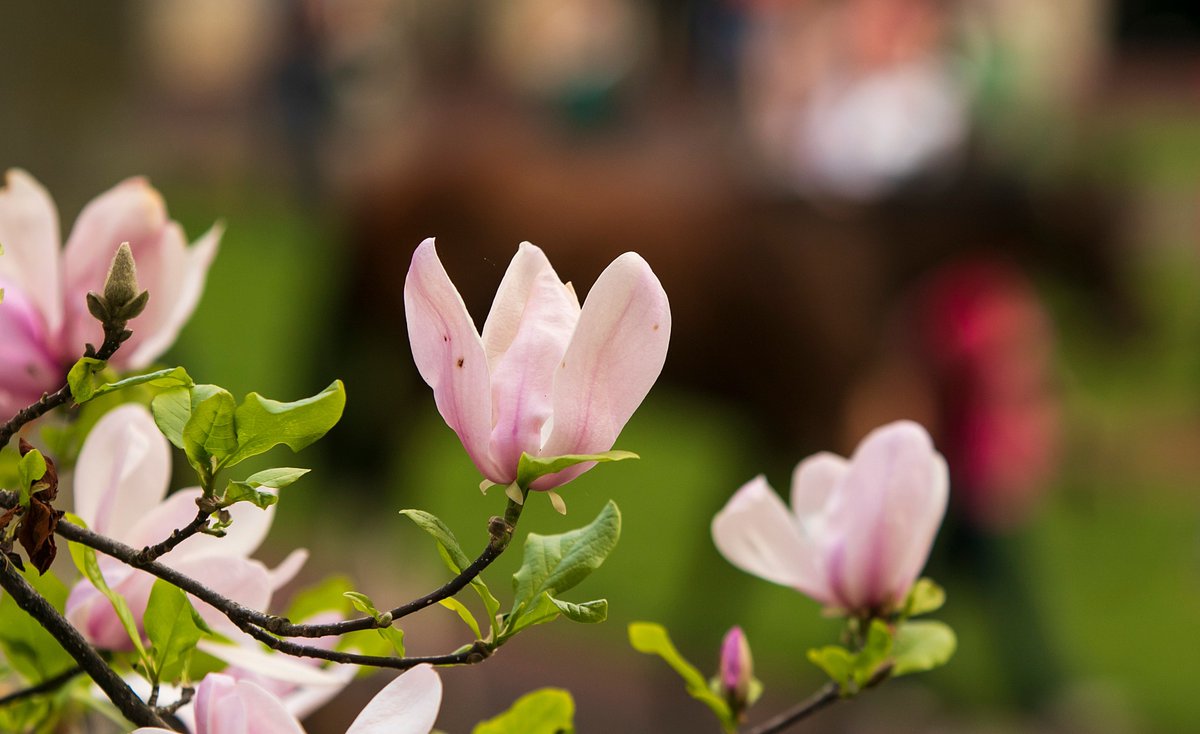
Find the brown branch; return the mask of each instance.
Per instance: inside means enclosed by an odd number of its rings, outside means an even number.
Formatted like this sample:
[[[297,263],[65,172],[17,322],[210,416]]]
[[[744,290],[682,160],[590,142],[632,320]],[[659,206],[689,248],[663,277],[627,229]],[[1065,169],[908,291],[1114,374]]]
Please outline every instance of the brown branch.
[[[19,607],[32,617],[49,632],[85,673],[90,676],[124,716],[137,726],[165,727],[164,722],[154,710],[139,698],[103,658],[64,617],[22,577],[10,563],[0,561],[0,587],[10,594]]]
[[[0,426],[0,448],[6,447],[11,439],[22,427],[52,410],[71,401],[72,397],[69,384],[65,384],[52,394],[45,394],[35,403],[22,409],[7,422]],[[124,323],[119,330],[105,324],[105,339],[98,351],[85,355],[106,361],[117,351],[121,344],[131,336],[131,332],[124,329]]]
[[[774,734],[785,730],[844,698],[840,686],[834,682],[830,682],[802,702],[759,725],[747,730],[742,734]],[[876,671],[861,690],[865,690],[875,687],[891,676],[892,668],[891,663],[887,663]]]
[[[212,512],[201,508],[194,519],[186,526],[176,529],[164,540],[157,544],[143,548],[137,555],[139,562],[144,563],[154,561],[172,550],[185,540],[199,532],[205,527]]]

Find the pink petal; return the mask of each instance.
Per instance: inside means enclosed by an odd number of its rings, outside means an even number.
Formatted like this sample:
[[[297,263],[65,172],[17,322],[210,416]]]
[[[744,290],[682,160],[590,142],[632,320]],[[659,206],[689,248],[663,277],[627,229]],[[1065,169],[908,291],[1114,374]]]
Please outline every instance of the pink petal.
[[[161,559],[163,563],[187,575],[220,594],[250,608],[262,610],[267,608],[271,597],[268,572],[261,562],[235,557],[210,556],[175,558],[168,554]],[[195,608],[208,624],[218,631],[232,637],[240,634],[235,625],[220,612],[203,601],[191,598]]]
[[[59,362],[52,350],[53,340],[41,314],[25,294],[4,276],[0,276],[0,287],[4,292],[3,302],[0,306],[0,415],[11,416],[21,409],[37,401],[43,393],[54,389],[62,383],[66,370]],[[0,262],[8,257],[0,254]]]
[[[900,603],[924,564],[945,511],[948,494],[947,466],[923,428],[914,422],[901,421],[876,429],[862,441],[852,458],[850,468],[837,495],[831,499],[827,531],[841,542],[830,559],[831,587],[845,608],[856,609]]]
[[[826,510],[829,498],[848,472],[849,464],[844,458],[828,452],[821,452],[802,461],[793,472],[791,494],[791,504],[792,512],[800,522],[817,522]]]
[[[111,410],[100,419],[85,440],[76,466],[74,489],[75,511],[92,529],[121,540],[127,539],[136,522],[158,504],[166,492],[170,474],[170,455],[168,443],[159,431],[147,409],[139,404],[126,404]]]
[[[585,301],[576,330],[555,378],[553,427],[540,455],[547,456],[581,453],[598,453],[611,449],[618,435],[656,380],[665,361],[671,326],[668,298],[647,263],[636,253],[624,253],[601,274]],[[581,464],[535,482],[534,489],[547,489],[557,486],[586,471],[592,464]]]
[[[488,452],[492,413],[489,372],[483,344],[461,298],[438,259],[433,239],[427,239],[415,250],[405,283],[404,294],[407,325],[415,363],[421,376],[434,391],[436,405],[444,420],[457,434],[475,465],[487,479],[503,485],[515,479],[515,467],[502,469],[491,458]]]
[[[206,638],[198,643],[198,648],[208,654],[226,662],[240,670],[257,674],[267,678],[297,686],[311,686],[321,688],[345,684],[342,666],[326,669],[311,664],[303,659],[263,649],[257,642],[250,641],[245,645],[220,643]],[[358,666],[343,666],[353,672]]]
[[[795,588],[823,603],[829,603],[829,593],[823,582],[817,562],[818,547],[815,539],[805,537],[778,495],[761,475],[739,489],[712,521],[712,534],[715,545],[724,557],[738,568],[772,582]]]
[[[191,316],[201,297],[208,271],[215,256],[223,230],[221,226],[214,226],[190,247],[185,247],[186,241],[182,228],[172,221],[164,231],[159,243],[160,252],[134,253],[138,269],[140,287],[150,292],[151,296],[144,313],[129,323],[134,335],[117,356],[124,354],[124,364],[130,369],[141,369],[152,363],[174,343],[181,329]]]
[[[207,674],[197,687],[194,702],[196,725],[196,734],[246,734],[249,730],[250,713],[239,694],[237,681],[230,677],[216,673]]]
[[[442,686],[437,673],[429,665],[420,665],[399,676],[379,692],[361,712],[347,730],[345,734],[428,734],[435,723],[441,702]]]
[[[22,290],[39,313],[50,333],[56,333],[62,318],[60,271],[60,240],[57,211],[51,198],[44,188],[26,172],[11,168],[7,173],[5,187],[0,190],[0,242],[5,252],[0,258],[0,277],[8,286]]]
[[[564,285],[539,249],[523,242],[501,285],[484,331],[484,342],[490,365],[493,427],[489,454],[501,468],[515,470],[523,451],[536,456],[541,446],[543,426],[551,415],[554,378],[577,322],[580,310],[573,292]]]

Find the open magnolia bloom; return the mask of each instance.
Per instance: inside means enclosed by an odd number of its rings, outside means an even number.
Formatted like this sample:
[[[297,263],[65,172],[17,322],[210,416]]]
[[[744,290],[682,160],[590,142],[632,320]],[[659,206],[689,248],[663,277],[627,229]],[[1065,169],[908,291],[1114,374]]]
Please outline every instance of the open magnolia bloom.
[[[901,606],[925,563],[946,509],[948,494],[947,466],[925,430],[916,423],[901,420],[870,432],[849,460],[829,453],[819,453],[801,462],[793,474],[790,511],[761,475],[743,486],[714,518],[711,531],[717,548],[733,565],[772,582],[793,587],[832,609],[854,614],[879,614]]]
[[[147,409],[137,404],[126,404],[104,415],[85,440],[75,470],[74,494],[75,512],[91,529],[139,549],[163,541],[175,529],[187,525],[196,515],[200,488],[184,489],[166,497],[170,474],[169,443],[159,431]],[[232,522],[224,538],[199,533],[185,540],[159,560],[225,596],[254,609],[266,609],[274,592],[294,575],[307,557],[304,551],[293,552],[275,571],[249,558],[266,536],[274,516],[274,507],[263,510],[246,502],[229,507]],[[104,649],[127,650],[133,646],[110,602],[86,578],[74,585],[67,600],[66,615],[90,642]],[[155,577],[100,554],[97,561],[109,587],[126,599],[139,628]],[[245,637],[219,610],[192,598],[197,610],[213,629],[234,640]],[[204,650],[217,656],[224,646],[213,644]]]
[[[82,355],[86,343],[100,346],[104,334],[98,321],[88,312],[85,299],[87,291],[102,292],[109,265],[120,243],[129,242],[135,260],[140,287],[151,295],[144,311],[129,323],[133,334],[110,362],[117,369],[141,369],[162,354],[172,343],[197,304],[220,237],[220,229],[214,226],[190,248],[180,224],[168,219],[162,196],[142,178],[130,178],[91,201],[81,212],[63,248],[61,244],[57,211],[51,197],[30,175],[20,170],[10,170],[0,191],[0,285],[5,294],[0,314],[0,414],[9,415],[60,385],[70,365]]]
[[[666,356],[671,324],[667,295],[647,263],[637,253],[625,253],[612,262],[597,279],[582,308],[571,285],[562,283],[540,248],[522,242],[498,289],[481,335],[477,330],[462,299],[439,260],[432,239],[426,239],[415,251],[405,285],[406,318],[414,358],[421,376],[433,388],[439,413],[457,434],[475,465],[487,480],[504,486],[515,481],[522,452],[535,457],[600,453],[611,449],[618,435],[660,374]],[[532,489],[550,489],[573,479],[593,465],[590,461],[538,479]]]
[[[257,684],[243,680],[239,681],[221,674],[208,674],[197,688],[194,701],[196,719],[192,734],[304,734],[304,730],[278,699]],[[440,707],[442,688],[437,672],[429,665],[420,665],[399,676],[380,691],[359,714],[345,734],[427,734],[431,731]],[[153,727],[135,729],[134,734],[175,734],[169,730]]]

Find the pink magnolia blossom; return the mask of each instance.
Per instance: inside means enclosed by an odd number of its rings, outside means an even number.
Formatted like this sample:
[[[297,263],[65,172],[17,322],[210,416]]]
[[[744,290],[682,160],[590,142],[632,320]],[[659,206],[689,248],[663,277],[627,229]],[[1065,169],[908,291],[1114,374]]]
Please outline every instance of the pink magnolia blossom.
[[[426,240],[415,251],[404,289],[408,330],[417,369],[433,390],[440,414],[459,437],[476,467],[491,482],[510,485],[516,478],[521,453],[537,456],[599,453],[611,449],[619,433],[661,372],[669,340],[671,317],[666,294],[649,266],[637,253],[624,253],[608,266],[592,288],[582,309],[571,285],[562,283],[540,248],[522,242],[499,287],[481,335],[438,258],[433,239]],[[550,489],[571,480],[593,465],[587,462],[537,480],[533,489]]]
[[[82,355],[86,342],[99,346],[103,339],[102,327],[86,308],[85,295],[88,291],[101,292],[110,262],[121,242],[129,242],[136,262],[140,288],[151,292],[146,309],[128,325],[134,334],[110,362],[120,370],[145,368],[169,347],[196,306],[220,237],[220,229],[214,226],[190,248],[180,224],[168,219],[162,196],[142,178],[130,178],[94,199],[81,212],[63,248],[61,244],[57,210],[48,193],[26,172],[14,169],[7,172],[6,185],[0,189],[0,243],[5,248],[0,260],[0,286],[6,294],[0,309],[0,413],[7,415],[61,385],[68,367]]]
[[[875,430],[864,439],[849,460],[829,453],[819,453],[801,462],[793,473],[790,511],[761,475],[740,488],[713,520],[712,531],[716,547],[735,566],[770,581],[795,588],[828,607],[851,613],[876,613],[892,609],[903,602],[924,565],[945,512],[948,495],[947,466],[924,429],[911,421],[899,421]]]
[[[91,529],[137,548],[157,543],[195,518],[200,488],[187,488],[166,497],[170,474],[169,444],[159,431],[148,411],[142,405],[126,404],[102,416],[85,441],[76,466],[74,488],[75,511]],[[225,596],[255,609],[266,609],[274,591],[288,581],[298,570],[307,555],[302,551],[295,552],[274,571],[248,557],[263,541],[274,516],[274,507],[262,510],[246,502],[228,508],[233,521],[224,538],[201,534],[188,538],[159,560]],[[110,602],[86,579],[77,583],[69,593],[66,615],[91,643],[106,649],[130,649],[132,644]],[[109,587],[126,599],[139,628],[155,577],[99,554],[99,566]],[[244,636],[223,614],[208,604],[192,599],[198,611],[215,630],[236,640]]]
[[[195,719],[193,734],[304,734],[304,730],[278,699],[257,684],[216,673],[207,675],[197,688],[194,701]],[[440,680],[435,670],[427,665],[420,665],[399,676],[380,691],[359,714],[345,734],[428,734],[432,729],[440,706],[442,691]],[[138,728],[133,734],[174,734],[168,730],[158,728]]]

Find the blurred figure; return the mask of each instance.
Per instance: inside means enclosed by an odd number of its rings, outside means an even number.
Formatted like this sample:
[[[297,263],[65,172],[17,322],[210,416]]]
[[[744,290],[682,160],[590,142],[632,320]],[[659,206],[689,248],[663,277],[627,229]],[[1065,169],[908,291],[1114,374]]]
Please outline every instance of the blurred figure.
[[[749,24],[744,52],[744,103],[752,135],[762,157],[775,174],[812,198],[829,197],[859,201],[876,199],[917,178],[939,169],[960,153],[967,138],[970,93],[949,49],[953,4],[931,0],[849,0],[845,2],[758,2],[749,4]]]

